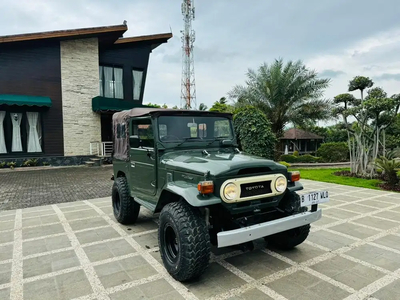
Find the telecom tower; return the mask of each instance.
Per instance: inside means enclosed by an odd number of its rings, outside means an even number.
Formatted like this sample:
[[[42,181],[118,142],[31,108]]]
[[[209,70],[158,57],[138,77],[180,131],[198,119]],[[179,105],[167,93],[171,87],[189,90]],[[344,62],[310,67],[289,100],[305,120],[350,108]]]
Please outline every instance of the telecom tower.
[[[195,40],[195,32],[192,28],[192,21],[195,17],[194,0],[183,0],[182,7],[182,11],[184,23],[184,30],[181,31],[182,35],[182,71],[181,94],[181,108],[192,109],[196,109],[196,99],[195,78],[194,69],[193,44]]]

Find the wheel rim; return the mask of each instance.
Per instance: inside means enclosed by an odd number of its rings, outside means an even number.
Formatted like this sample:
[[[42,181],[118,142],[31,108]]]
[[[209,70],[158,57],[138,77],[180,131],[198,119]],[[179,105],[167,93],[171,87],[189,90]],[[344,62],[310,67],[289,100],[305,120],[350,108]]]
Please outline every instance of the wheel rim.
[[[120,196],[118,192],[115,192],[115,196],[113,198],[113,203],[114,211],[117,213],[119,213],[120,207],[120,202],[121,204],[120,197]]]
[[[177,236],[173,227],[169,223],[165,225],[164,233],[165,249],[165,253],[167,258],[170,262],[174,263],[177,261],[179,253],[179,245]]]

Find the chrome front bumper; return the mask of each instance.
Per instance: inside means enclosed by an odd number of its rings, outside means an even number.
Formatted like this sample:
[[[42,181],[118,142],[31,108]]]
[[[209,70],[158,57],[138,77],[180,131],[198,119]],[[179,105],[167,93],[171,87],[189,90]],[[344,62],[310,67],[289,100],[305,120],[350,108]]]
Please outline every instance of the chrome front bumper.
[[[243,243],[291,229],[312,223],[320,219],[322,215],[322,210],[318,209],[317,211],[313,212],[306,212],[263,223],[258,224],[233,230],[225,231],[217,233],[218,248],[239,244]]]

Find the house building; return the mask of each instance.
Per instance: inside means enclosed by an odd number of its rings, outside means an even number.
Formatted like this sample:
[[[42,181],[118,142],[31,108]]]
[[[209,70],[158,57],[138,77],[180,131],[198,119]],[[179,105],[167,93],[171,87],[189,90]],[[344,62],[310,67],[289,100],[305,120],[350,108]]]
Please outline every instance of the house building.
[[[323,141],[323,137],[313,133],[309,132],[296,128],[292,128],[284,131],[284,136],[280,138],[280,151],[285,154],[293,154],[294,151],[298,151],[300,155],[301,154],[314,154],[320,145]]]
[[[145,85],[150,53],[157,47],[166,42],[172,37],[171,33],[156,34],[147,36],[123,37],[128,28],[125,24],[105,27],[86,28],[5,36],[0,36],[0,159],[24,157],[46,157],[87,156],[96,152],[104,152],[105,143],[112,141],[111,119],[114,112],[142,106]]]

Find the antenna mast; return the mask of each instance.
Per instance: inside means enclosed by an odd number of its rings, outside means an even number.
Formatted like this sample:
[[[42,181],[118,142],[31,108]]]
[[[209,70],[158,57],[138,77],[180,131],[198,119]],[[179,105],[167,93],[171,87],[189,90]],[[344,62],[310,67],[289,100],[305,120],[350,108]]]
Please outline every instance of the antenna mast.
[[[182,35],[182,71],[181,94],[181,108],[192,109],[196,109],[196,100],[195,77],[194,69],[193,44],[195,40],[195,32],[192,28],[192,22],[195,18],[194,0],[183,0],[182,7],[181,6],[184,23],[184,30],[181,31]]]

